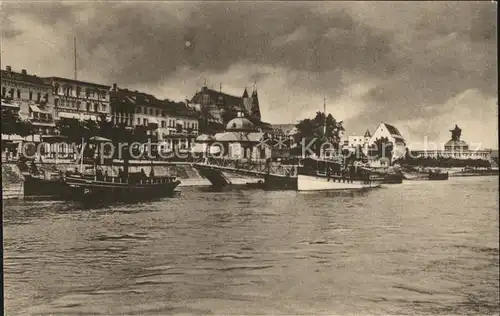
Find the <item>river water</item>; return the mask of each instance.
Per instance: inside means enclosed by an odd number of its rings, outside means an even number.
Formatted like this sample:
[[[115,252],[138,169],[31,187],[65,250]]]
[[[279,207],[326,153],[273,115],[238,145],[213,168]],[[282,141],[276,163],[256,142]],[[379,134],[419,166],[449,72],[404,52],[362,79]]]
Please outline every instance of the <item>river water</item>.
[[[408,182],[359,193],[330,193],[264,192],[259,190],[212,192],[206,189],[183,188],[177,197],[147,203],[83,210],[76,204],[56,202],[4,202],[4,302],[7,315],[121,315],[214,314],[223,315],[315,314],[344,315],[431,314],[480,315],[499,313],[499,240],[498,181],[497,177],[471,177],[437,181]]]

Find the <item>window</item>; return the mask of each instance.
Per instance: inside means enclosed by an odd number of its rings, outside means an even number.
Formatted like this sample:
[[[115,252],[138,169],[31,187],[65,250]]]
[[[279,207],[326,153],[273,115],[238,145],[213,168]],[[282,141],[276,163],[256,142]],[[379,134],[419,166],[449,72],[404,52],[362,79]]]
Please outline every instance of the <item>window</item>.
[[[55,84],[54,87],[54,92],[57,94],[59,94],[60,90],[60,88],[59,84]]]
[[[31,102],[32,98],[32,93],[33,95],[32,91],[29,91],[29,99]]]
[[[90,112],[90,108],[91,106],[90,102],[87,102],[86,105],[86,111],[89,112]]]
[[[6,93],[6,87],[2,87],[2,97],[5,97]]]
[[[86,98],[89,98],[91,93],[90,91],[91,90],[87,88],[85,94],[86,94]]]
[[[136,109],[136,113],[141,113],[142,109],[141,111],[141,107],[137,107]]]
[[[98,112],[98,103],[95,103],[94,106],[94,112]]]
[[[78,100],[76,103],[76,107],[79,111],[80,110],[81,104],[80,100],[79,102]]]
[[[164,128],[166,127],[166,121],[163,121],[162,119],[161,123],[161,127]]]
[[[165,117],[166,117],[166,112],[164,111],[162,111],[162,116]]]
[[[149,115],[153,115],[153,109],[151,108],[149,108]]]
[[[17,89],[17,98],[21,98],[21,93],[20,89]]]
[[[147,110],[146,107],[142,107],[143,114],[147,114]]]
[[[55,98],[57,99],[54,99],[54,103],[55,107],[58,107],[59,103],[59,99]]]
[[[106,106],[107,105],[103,104],[101,106],[102,111],[105,112],[106,112]]]
[[[156,116],[160,116],[160,110],[158,109],[156,109]]]
[[[41,100],[41,94],[39,91],[37,94],[37,102],[39,103]]]
[[[141,119],[139,118],[137,118],[137,125],[140,125],[141,123]]]
[[[76,89],[76,96],[79,97],[80,97],[81,89],[81,87],[77,86]]]
[[[147,124],[147,120],[145,117],[143,120],[143,125],[146,126]]]

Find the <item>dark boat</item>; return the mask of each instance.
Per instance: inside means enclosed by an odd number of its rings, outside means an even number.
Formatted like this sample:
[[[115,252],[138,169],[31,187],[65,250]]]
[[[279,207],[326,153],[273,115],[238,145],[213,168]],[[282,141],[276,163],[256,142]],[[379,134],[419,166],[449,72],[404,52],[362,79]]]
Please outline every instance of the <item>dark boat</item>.
[[[29,174],[24,174],[24,197],[27,199],[63,199],[67,198],[70,192],[62,177],[61,178],[49,179],[39,177]]]
[[[402,174],[398,173],[389,173],[385,175],[382,181],[383,184],[401,184],[403,181],[404,177]]]
[[[133,201],[164,197],[173,195],[174,191],[181,182],[172,176],[142,178],[139,174],[129,174],[128,177],[107,177],[99,178],[95,176],[93,178],[77,175],[73,175],[65,177],[65,183],[70,191],[70,198],[76,200],[85,202],[100,201]]]
[[[64,181],[70,192],[69,197],[70,199],[92,204],[96,202],[130,202],[172,196],[180,181],[174,176],[156,176],[152,173],[148,177],[143,171],[133,173],[129,172],[129,161],[128,146],[125,146],[125,150],[123,168],[118,176],[109,176],[105,173],[103,174],[102,169],[97,164],[97,158],[94,159],[93,175],[89,176],[81,174],[70,174],[65,176]],[[99,137],[90,140],[96,142],[109,142],[109,140]],[[95,157],[99,157],[99,153],[96,151]]]
[[[269,173],[265,175],[264,188],[266,190],[272,191],[273,190],[297,190],[298,184],[296,175],[287,175],[273,174]]]
[[[428,180],[448,180],[449,176],[448,172],[444,173],[439,170],[434,170],[436,171],[430,171],[428,175]]]

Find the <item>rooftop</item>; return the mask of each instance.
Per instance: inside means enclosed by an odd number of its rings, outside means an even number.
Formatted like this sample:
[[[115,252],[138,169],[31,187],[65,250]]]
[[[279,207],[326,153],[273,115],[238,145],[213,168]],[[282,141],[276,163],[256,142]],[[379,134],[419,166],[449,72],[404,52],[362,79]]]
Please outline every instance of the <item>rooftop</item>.
[[[9,79],[18,81],[27,82],[38,85],[49,86],[51,85],[46,83],[45,83],[43,79],[35,75],[31,75],[24,72],[20,73],[9,70],[1,70],[0,75],[2,79]]]

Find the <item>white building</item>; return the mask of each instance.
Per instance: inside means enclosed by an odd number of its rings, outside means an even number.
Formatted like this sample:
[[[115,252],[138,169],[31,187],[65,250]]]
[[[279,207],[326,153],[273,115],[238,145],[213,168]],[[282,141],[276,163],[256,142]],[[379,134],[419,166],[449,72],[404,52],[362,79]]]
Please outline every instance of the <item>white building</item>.
[[[406,145],[405,141],[403,137],[397,128],[392,125],[382,122],[377,128],[371,137],[369,141],[369,146],[375,145],[376,140],[384,137],[388,139],[393,145],[392,160],[395,160],[404,156],[406,149]]]
[[[6,70],[1,70],[1,98],[6,101],[1,103],[3,107],[5,103],[12,107],[18,107],[17,111],[21,119],[29,120],[35,128],[35,132],[36,136],[53,134],[55,126],[52,87],[41,79],[35,75],[30,74],[24,69],[19,73],[12,70],[10,66],[6,66]]]
[[[364,154],[368,154],[368,148],[370,143],[371,135],[369,131],[370,130],[366,130],[364,136],[352,135],[348,137],[347,142],[347,146],[342,148],[348,150],[352,152],[355,152],[356,148],[362,147],[361,148]]]

